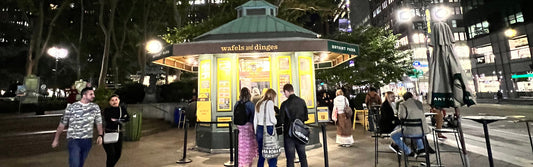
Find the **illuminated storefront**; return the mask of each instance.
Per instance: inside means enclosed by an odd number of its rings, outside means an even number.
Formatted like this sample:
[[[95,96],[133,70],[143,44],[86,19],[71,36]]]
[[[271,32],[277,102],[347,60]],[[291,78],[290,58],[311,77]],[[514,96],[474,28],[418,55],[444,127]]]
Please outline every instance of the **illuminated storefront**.
[[[264,1],[250,1],[236,8],[239,14],[238,18],[198,37],[192,42],[176,44],[168,48],[165,53],[155,56],[153,63],[161,65],[198,73],[198,87],[197,120],[201,122],[224,121],[231,121],[233,116],[232,109],[239,97],[239,90],[243,87],[262,92],[266,89],[271,88],[277,92],[276,106],[280,106],[285,99],[282,90],[283,85],[290,83],[294,86],[296,95],[304,99],[308,108],[308,124],[316,124],[315,69],[321,67],[332,67],[350,60],[358,55],[359,49],[357,45],[318,38],[318,34],[292,24],[275,17],[278,8]],[[200,124],[197,129],[196,145],[198,149],[209,152],[216,152],[216,150],[229,148],[229,137],[227,125],[222,124],[216,125]],[[317,147],[321,145],[318,138],[318,129],[312,129],[310,146]]]

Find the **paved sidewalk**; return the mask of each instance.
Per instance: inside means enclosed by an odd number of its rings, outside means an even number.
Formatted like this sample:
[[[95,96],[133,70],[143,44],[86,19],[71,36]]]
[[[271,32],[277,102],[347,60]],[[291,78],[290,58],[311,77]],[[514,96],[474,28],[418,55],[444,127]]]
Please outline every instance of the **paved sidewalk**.
[[[185,164],[174,163],[182,157],[183,143],[183,130],[174,128],[163,132],[141,138],[139,142],[125,142],[122,157],[119,161],[117,166],[132,167],[213,167],[223,166],[224,162],[229,161],[229,153],[216,154],[212,154],[190,150],[187,151],[187,157],[191,159],[193,163]],[[370,137],[371,133],[362,131],[362,126],[358,125],[354,131],[355,143],[352,147],[347,148],[341,147],[334,143],[335,139],[335,126],[329,124],[327,131],[329,154],[329,165],[333,167],[356,166],[369,167],[374,166],[374,140]],[[66,150],[53,152],[39,155],[13,158],[7,159],[0,159],[1,166],[8,166],[12,167],[25,166],[68,166],[68,154]],[[102,146],[94,145],[93,146],[85,166],[90,167],[98,167],[105,166],[105,153]],[[307,151],[309,166],[316,167],[324,166],[323,147]],[[468,156],[472,167],[483,167],[488,166],[488,161],[486,156],[470,153]],[[442,154],[443,163],[447,166],[461,166],[461,162],[458,154],[446,153]],[[395,154],[380,154],[380,157],[378,166],[398,166]],[[189,131],[189,148],[194,147],[195,131],[191,128]],[[380,140],[380,150],[384,150],[389,151],[388,146],[390,140]],[[495,160],[495,166],[502,167],[513,167],[516,166],[502,161]],[[278,161],[278,166],[285,167],[285,155],[282,153]],[[433,154],[430,159],[435,160],[435,156]],[[448,145],[443,148],[450,148]],[[434,144],[431,140],[429,144]]]

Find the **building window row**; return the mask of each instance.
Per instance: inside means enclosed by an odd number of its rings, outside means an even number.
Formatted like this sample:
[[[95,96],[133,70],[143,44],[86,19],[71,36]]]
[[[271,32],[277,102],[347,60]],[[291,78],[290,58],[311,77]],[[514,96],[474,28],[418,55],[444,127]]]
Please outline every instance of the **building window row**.
[[[468,27],[469,38],[473,38],[479,35],[486,34],[490,33],[489,29],[489,25],[488,21],[484,21],[472,25]]]
[[[466,41],[466,36],[465,32],[456,32],[455,31],[454,36],[455,41]]]
[[[466,10],[469,11],[467,10],[471,10],[478,7],[479,6],[480,6],[484,5],[485,1],[484,3],[485,0],[467,0],[469,1],[465,1]]]
[[[460,0],[449,0],[449,2],[460,2]]]
[[[494,63],[495,56],[493,53],[492,46],[490,45],[486,45],[488,46],[484,46],[472,48],[472,53],[476,59],[477,60],[477,64],[492,63]]]
[[[524,22],[524,18],[522,12],[518,12],[520,13],[513,14],[506,17],[505,18],[505,22],[511,25],[514,24],[522,22]]]
[[[529,58],[531,57],[529,45],[528,40],[526,36],[518,38],[508,40],[511,55],[511,59],[516,59]]]
[[[462,7],[454,7],[454,13],[455,15],[459,15],[463,14],[463,10]]]

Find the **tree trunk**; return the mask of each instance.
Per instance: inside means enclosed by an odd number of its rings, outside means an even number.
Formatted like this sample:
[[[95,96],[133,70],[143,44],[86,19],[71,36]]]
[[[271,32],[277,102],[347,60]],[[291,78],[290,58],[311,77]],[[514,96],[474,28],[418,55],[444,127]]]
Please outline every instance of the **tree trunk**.
[[[83,38],[84,18],[84,9],[85,11],[84,5],[84,1],[82,0],[80,0],[81,9],[80,10],[80,17],[81,15],[80,24],[80,30],[78,42],[78,50],[76,60],[76,68],[77,66],[76,73],[77,79],[80,79],[81,77],[81,65],[80,58],[81,60],[82,47],[81,43]]]
[[[107,28],[104,24],[103,13],[104,15],[105,4],[103,0],[100,0],[101,5],[100,10],[99,20],[99,24],[101,28],[104,33],[105,38],[104,43],[104,48],[102,60],[101,68],[98,81],[98,87],[105,88],[105,80],[106,78],[109,59],[110,46],[111,42],[111,37],[110,30],[112,30],[114,26],[114,21],[116,5],[118,1],[119,0],[111,0],[110,3],[110,11],[108,23],[108,27]]]
[[[144,9],[145,9],[143,17],[143,35],[144,39],[143,40],[141,55],[140,60],[141,64],[140,69],[141,67],[141,73],[140,80],[141,84],[144,83],[144,78],[146,75],[146,66],[147,62],[146,51],[144,50],[146,42],[148,41],[148,35],[149,37],[148,30],[148,19],[150,14],[151,6],[149,1],[147,4],[147,0],[144,0]]]

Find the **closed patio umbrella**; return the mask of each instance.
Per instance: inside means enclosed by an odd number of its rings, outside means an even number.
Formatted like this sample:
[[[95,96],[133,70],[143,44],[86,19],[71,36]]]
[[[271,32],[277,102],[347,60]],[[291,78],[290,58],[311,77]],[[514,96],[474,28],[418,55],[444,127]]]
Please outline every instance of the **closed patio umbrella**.
[[[475,104],[475,102],[470,91],[466,87],[465,73],[459,63],[454,47],[454,39],[452,31],[446,23],[438,22],[432,26],[433,32],[431,35],[431,41],[433,48],[433,56],[430,61],[429,72],[429,79],[428,102],[433,108],[448,108],[452,107],[455,108],[455,112],[458,117],[458,128],[460,140],[464,155],[466,155],[466,151],[463,134],[460,121],[460,112],[458,108],[465,105],[470,106]]]

